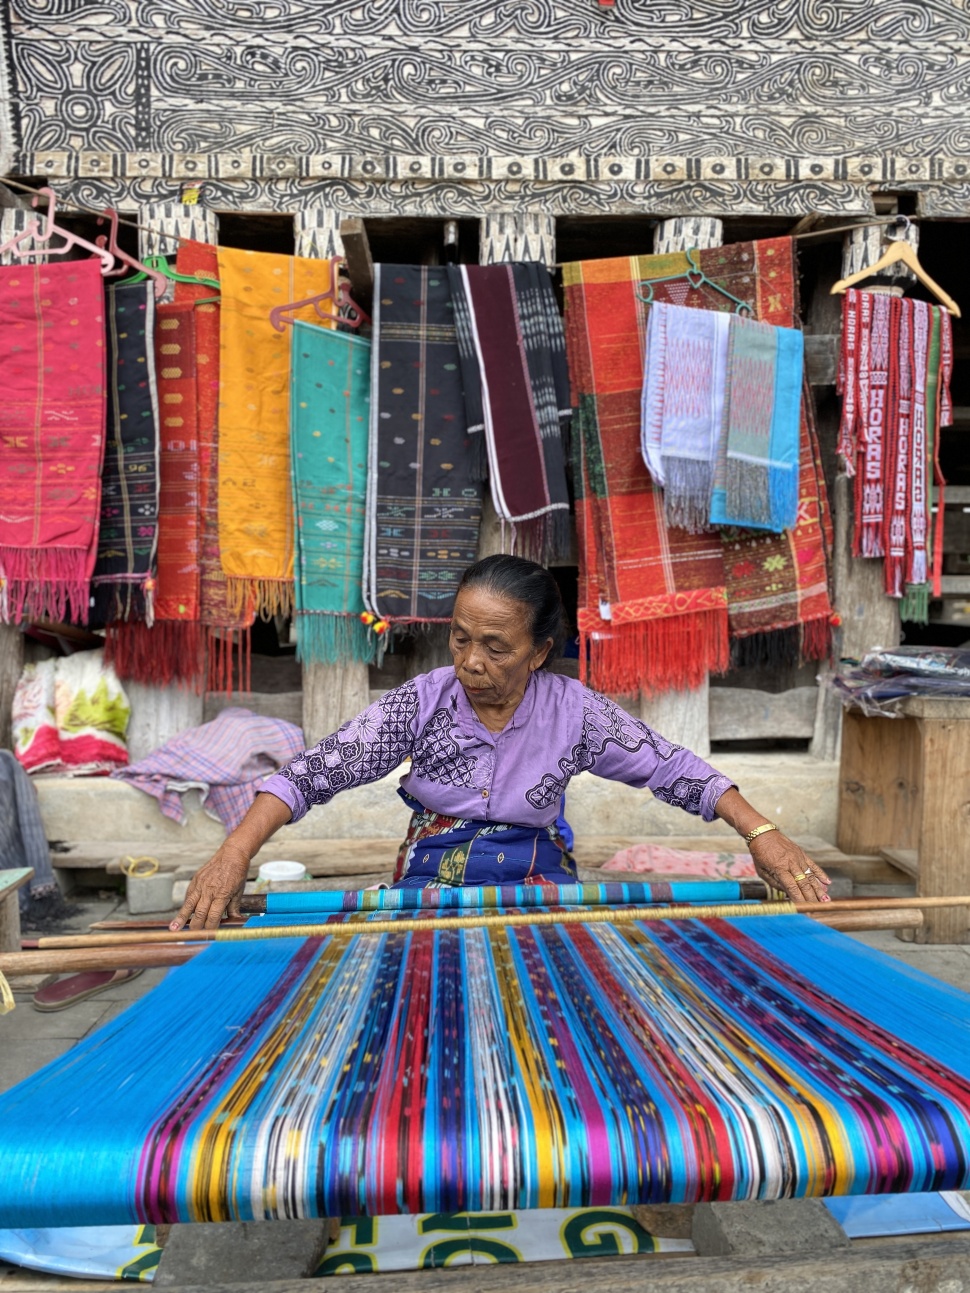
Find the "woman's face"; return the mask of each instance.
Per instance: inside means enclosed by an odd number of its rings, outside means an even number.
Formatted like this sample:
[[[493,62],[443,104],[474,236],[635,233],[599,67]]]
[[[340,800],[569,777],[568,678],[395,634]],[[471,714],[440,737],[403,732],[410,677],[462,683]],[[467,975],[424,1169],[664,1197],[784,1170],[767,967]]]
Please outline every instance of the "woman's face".
[[[536,649],[532,640],[530,610],[524,603],[490,592],[478,585],[461,590],[456,598],[449,640],[457,678],[471,699],[479,704],[499,706],[521,699],[531,673],[543,663],[553,644],[551,638]]]

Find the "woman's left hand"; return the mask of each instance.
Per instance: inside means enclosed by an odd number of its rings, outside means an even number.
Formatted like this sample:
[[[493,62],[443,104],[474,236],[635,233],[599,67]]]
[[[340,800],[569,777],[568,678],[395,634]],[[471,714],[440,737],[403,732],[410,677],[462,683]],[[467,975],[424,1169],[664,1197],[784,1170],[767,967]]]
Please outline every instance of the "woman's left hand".
[[[816,863],[794,842],[776,830],[757,836],[749,846],[757,873],[771,887],[784,891],[791,900],[797,902],[830,902],[827,889],[831,881],[823,869]]]

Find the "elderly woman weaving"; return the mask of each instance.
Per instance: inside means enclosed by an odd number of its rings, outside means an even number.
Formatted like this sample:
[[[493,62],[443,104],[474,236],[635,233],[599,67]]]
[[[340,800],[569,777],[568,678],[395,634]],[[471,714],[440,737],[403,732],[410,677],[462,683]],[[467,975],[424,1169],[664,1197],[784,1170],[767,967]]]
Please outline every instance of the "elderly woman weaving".
[[[665,739],[609,699],[546,668],[564,637],[565,616],[556,582],[542,566],[516,557],[495,555],[467,569],[456,598],[450,634],[454,667],[439,668],[402,684],[265,782],[246,818],[195,877],[172,929],[216,926],[226,911],[236,915],[251,859],[281,825],[299,820],[313,805],[328,803],[340,790],[378,780],[411,759],[399,792],[414,812],[402,852],[401,886],[566,883],[576,880],[576,868],[556,824],[569,779],[583,770],[650,791],[658,798],[710,821],[717,815],[746,838],[759,876],[795,900],[827,901],[825,872],[743,798],[730,779],[684,748]]]

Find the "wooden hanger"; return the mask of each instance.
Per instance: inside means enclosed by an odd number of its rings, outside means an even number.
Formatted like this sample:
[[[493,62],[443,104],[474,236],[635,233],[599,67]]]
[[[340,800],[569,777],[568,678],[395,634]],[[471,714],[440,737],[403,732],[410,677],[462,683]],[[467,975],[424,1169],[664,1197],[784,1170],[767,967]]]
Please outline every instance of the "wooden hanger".
[[[832,288],[830,294],[843,294],[852,287],[868,278],[873,277],[892,264],[902,262],[952,316],[962,318],[959,306],[926,272],[921,265],[913,246],[903,239],[890,237],[890,244],[875,263],[837,282]]]

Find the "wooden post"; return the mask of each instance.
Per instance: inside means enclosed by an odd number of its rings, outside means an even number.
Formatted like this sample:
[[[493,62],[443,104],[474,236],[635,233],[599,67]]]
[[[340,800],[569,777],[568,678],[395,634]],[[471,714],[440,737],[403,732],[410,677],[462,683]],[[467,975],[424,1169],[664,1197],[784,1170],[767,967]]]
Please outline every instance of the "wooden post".
[[[302,726],[307,747],[319,741],[366,708],[369,702],[369,666],[358,661],[351,661],[344,664],[304,663],[302,670]],[[296,255],[312,258],[324,258],[347,254],[349,268],[351,250],[343,236],[346,225],[353,240],[353,255],[357,258],[360,253],[360,237],[366,249],[366,234],[361,220],[342,220],[338,211],[328,207],[319,206],[302,209],[294,218]],[[373,284],[373,272],[371,267],[370,291],[367,302],[362,298],[366,285],[351,274],[352,293],[362,308],[369,310]],[[369,261],[369,248],[365,253]]]
[[[705,680],[699,688],[681,691],[670,691],[656,697],[640,696],[640,716],[643,721],[670,740],[686,746],[700,756],[705,757],[710,754],[709,679]],[[661,221],[655,232],[654,253],[661,254],[697,248],[719,247],[723,241],[723,221],[713,217],[692,216]]]
[[[12,729],[12,703],[15,690],[23,669],[24,661],[24,637],[17,625],[0,624],[0,748],[13,748]]]
[[[342,220],[340,224],[340,235],[344,248],[348,275],[351,283],[353,296],[362,309],[370,314],[373,299],[374,277],[374,267],[365,226],[363,219],[355,217]]]

